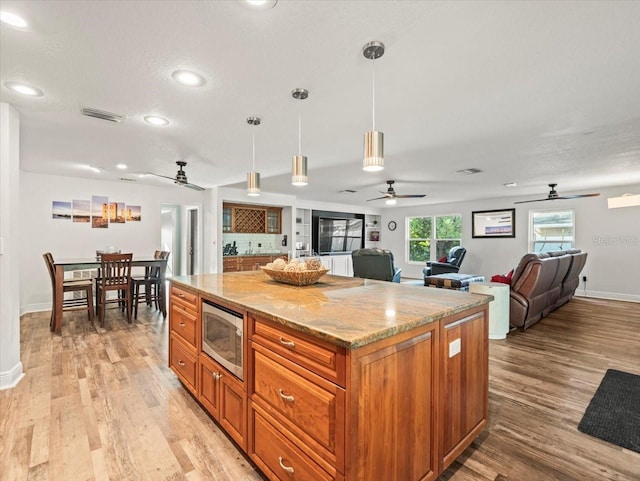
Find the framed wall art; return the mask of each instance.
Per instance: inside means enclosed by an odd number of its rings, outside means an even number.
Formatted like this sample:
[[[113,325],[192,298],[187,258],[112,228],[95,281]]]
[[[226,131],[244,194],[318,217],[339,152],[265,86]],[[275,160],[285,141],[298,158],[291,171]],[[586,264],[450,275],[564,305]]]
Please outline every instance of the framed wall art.
[[[511,209],[483,211],[476,211],[472,212],[472,238],[515,238],[515,208]]]

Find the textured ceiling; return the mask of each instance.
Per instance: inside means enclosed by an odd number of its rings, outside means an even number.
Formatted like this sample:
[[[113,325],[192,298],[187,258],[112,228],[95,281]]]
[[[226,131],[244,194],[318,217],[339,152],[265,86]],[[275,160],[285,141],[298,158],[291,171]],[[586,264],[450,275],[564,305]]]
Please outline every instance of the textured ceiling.
[[[235,1],[34,1],[1,1],[0,8],[23,16],[29,23],[28,32],[0,26],[1,101],[14,105],[21,114],[21,169],[32,172],[114,179],[145,171],[175,176],[175,160],[186,160],[189,181],[204,186],[243,186],[251,166],[251,134],[256,136],[256,168],[261,174],[263,191],[297,195],[302,199],[362,204],[386,189],[385,180],[395,179],[398,194],[427,193],[427,198],[399,200],[398,205],[547,194],[547,183],[556,182],[560,193],[640,183],[640,2],[541,2],[281,1],[271,10],[255,10]],[[367,174],[361,169],[364,132],[372,127],[372,62],[361,55],[362,46],[373,39],[386,43],[386,54],[376,62],[376,125],[385,135],[385,171]],[[302,115],[302,152],[309,157],[309,186],[290,186],[291,156],[297,153],[298,108]],[[193,69],[208,79],[203,88],[186,88],[173,81],[170,74],[177,69]],[[126,116],[120,125],[81,116],[78,109],[88,106]],[[43,89],[45,97],[22,97],[3,86],[6,81],[22,81]],[[161,115],[172,123],[157,128],[142,121],[145,115]],[[311,91],[305,102],[293,100],[290,91],[298,86]],[[248,127],[246,116],[262,116],[262,126]],[[455,171],[472,166],[484,171],[472,176]],[[162,178],[136,178],[139,183],[163,183]],[[125,175],[114,167],[120,161],[130,165]],[[81,164],[102,168],[100,175],[81,168]],[[517,181],[518,188],[506,189],[502,184]],[[357,190],[355,194],[339,194],[344,189]]]

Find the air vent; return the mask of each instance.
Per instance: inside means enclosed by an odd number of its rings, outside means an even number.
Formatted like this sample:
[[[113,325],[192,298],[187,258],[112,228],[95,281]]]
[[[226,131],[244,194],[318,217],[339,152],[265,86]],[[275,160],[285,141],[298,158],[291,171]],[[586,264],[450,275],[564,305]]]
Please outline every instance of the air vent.
[[[357,192],[357,191],[350,189],[347,189],[339,191],[339,193],[344,193],[353,194]]]
[[[461,173],[465,173],[470,175],[480,173],[482,172],[482,170],[475,168],[466,168],[468,169],[464,169],[456,171],[456,172]]]
[[[121,181],[134,182],[138,181],[136,180],[138,179],[128,178],[120,178]]]
[[[81,113],[86,116],[92,117],[112,122],[119,123],[123,122],[124,118],[123,116],[100,110],[96,109],[88,108],[81,108]]]

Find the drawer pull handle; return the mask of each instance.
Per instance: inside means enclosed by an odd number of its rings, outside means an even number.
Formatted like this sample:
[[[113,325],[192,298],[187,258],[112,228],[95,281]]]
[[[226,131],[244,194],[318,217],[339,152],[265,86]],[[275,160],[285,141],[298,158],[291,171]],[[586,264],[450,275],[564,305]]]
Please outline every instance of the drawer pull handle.
[[[212,376],[216,381],[220,380],[223,376],[223,374],[219,373],[215,372],[217,373],[213,373]]]
[[[281,337],[280,336],[279,340],[281,344],[289,348],[293,348],[295,347],[295,343],[293,341],[289,341],[284,339]]]
[[[280,455],[279,458],[279,464],[282,469],[289,473],[293,474],[295,471],[293,467],[284,465],[283,460],[283,459]]]
[[[185,296],[185,294],[184,293],[180,293],[178,294],[180,298],[181,297],[184,298]]]
[[[181,366],[185,366],[185,362],[182,360],[178,360],[178,364]]]
[[[278,389],[278,392],[281,398],[286,401],[293,403],[294,401],[294,396],[284,394],[283,390],[282,389]]]
[[[186,328],[186,324],[184,322],[180,322],[179,325],[179,326],[184,328],[185,326]]]

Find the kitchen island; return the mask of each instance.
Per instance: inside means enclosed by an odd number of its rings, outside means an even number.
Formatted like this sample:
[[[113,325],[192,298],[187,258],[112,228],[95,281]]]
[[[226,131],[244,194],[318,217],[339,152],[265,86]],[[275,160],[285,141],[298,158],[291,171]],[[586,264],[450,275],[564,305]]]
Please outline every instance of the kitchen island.
[[[184,385],[267,477],[273,480],[424,481],[436,479],[486,426],[488,399],[488,296],[377,281],[326,275],[315,285],[298,287],[277,283],[261,272],[234,273],[179,277],[171,279],[169,364]],[[241,315],[243,328],[241,374],[238,378],[203,352],[202,302],[215,304]]]

